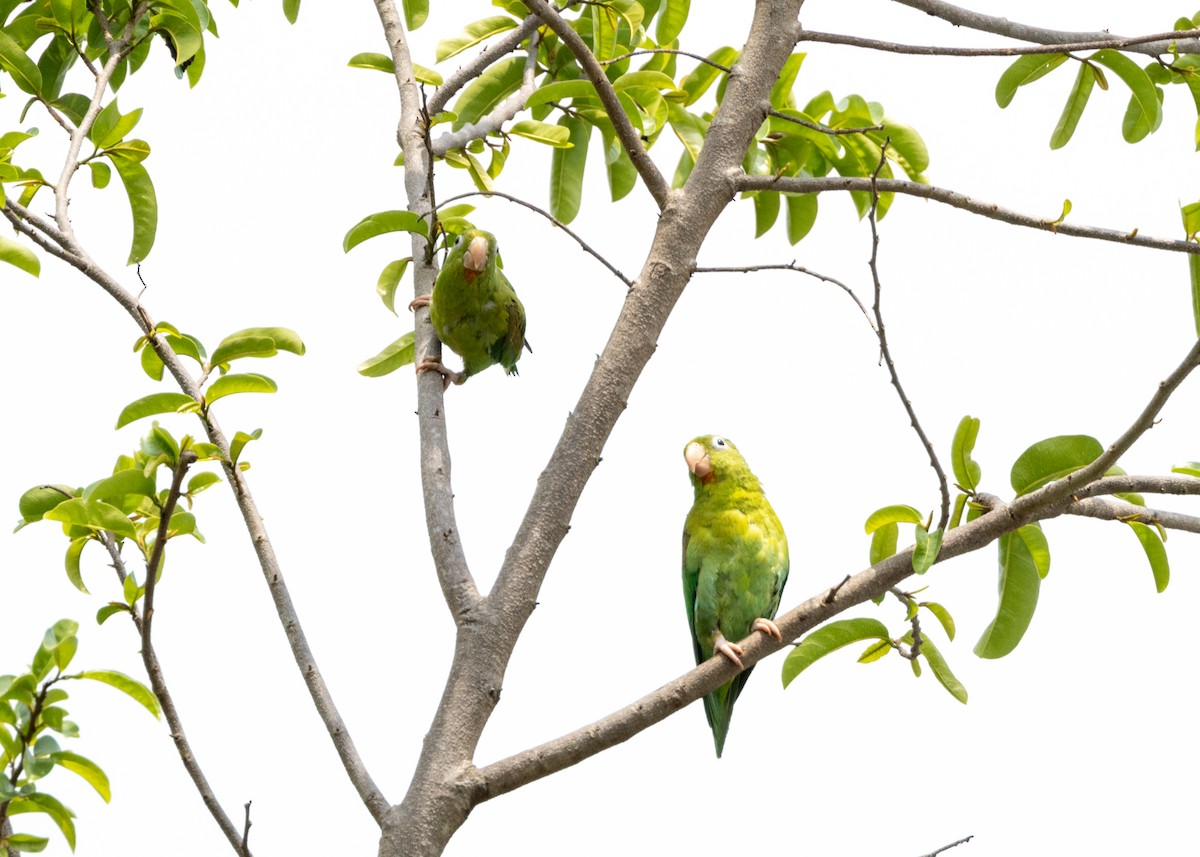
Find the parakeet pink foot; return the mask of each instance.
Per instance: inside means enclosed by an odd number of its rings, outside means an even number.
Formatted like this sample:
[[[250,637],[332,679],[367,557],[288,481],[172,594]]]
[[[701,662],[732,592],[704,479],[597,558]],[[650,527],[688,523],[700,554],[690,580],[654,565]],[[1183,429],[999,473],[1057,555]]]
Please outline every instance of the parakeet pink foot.
[[[425,371],[435,371],[443,376],[443,389],[446,390],[451,383],[462,384],[461,375],[462,374],[449,369],[438,361],[428,357],[415,367],[416,374]]]
[[[783,639],[782,633],[778,627],[772,620],[765,618],[757,618],[752,625],[752,631],[761,631],[781,642]]]
[[[740,669],[745,668],[739,657],[744,654],[744,649],[735,643],[731,643],[722,635],[718,635],[714,644],[714,653],[719,653],[725,656],[735,665]]]
[[[428,307],[431,303],[432,298],[431,295],[422,295],[413,299],[408,306],[410,312],[414,311],[418,308],[423,307]]]

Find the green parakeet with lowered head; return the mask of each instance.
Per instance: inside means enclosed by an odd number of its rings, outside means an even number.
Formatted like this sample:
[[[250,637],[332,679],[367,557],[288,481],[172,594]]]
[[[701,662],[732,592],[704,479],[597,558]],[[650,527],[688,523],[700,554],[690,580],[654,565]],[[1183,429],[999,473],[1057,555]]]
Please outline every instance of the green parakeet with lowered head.
[[[722,437],[709,435],[694,438],[683,451],[696,497],[686,519],[683,536],[683,581],[686,609],[697,666],[718,652],[741,668],[744,651],[736,642],[759,630],[782,641],[782,634],[773,621],[789,571],[788,547],[783,527],[763,492],[762,486],[734,445]],[[751,667],[704,698],[704,710],[713,733],[717,757],[721,757],[734,704],[751,674]]]
[[[419,297],[410,304],[410,310],[423,306],[430,306],[430,320],[441,342],[463,358],[463,370],[455,373],[436,360],[426,359],[416,366],[416,372],[433,370],[443,375],[445,387],[452,383],[461,384],[469,377],[497,363],[510,375],[518,374],[516,365],[524,348],[532,351],[524,337],[526,322],[525,311],[512,286],[501,269],[495,236],[483,230],[469,230],[457,236],[435,282],[431,295]]]

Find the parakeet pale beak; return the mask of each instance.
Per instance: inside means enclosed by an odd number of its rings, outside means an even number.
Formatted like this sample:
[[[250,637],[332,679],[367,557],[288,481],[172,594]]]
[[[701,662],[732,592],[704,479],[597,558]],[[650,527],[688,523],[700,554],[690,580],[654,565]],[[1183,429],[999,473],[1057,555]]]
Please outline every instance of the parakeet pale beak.
[[[489,253],[489,240],[483,236],[477,236],[472,239],[465,252],[463,262],[464,268],[477,273],[482,272],[487,265]]]
[[[710,458],[701,444],[693,442],[689,444],[685,450],[685,460],[691,472],[699,478],[704,479],[713,470]]]

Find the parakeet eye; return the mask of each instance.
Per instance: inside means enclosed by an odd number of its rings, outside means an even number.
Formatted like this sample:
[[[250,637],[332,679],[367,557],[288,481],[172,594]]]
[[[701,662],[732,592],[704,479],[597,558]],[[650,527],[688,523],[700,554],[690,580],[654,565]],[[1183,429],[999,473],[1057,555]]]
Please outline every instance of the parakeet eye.
[[[721,449],[726,448],[727,444],[725,440],[721,437],[713,437],[713,444],[716,448]]]

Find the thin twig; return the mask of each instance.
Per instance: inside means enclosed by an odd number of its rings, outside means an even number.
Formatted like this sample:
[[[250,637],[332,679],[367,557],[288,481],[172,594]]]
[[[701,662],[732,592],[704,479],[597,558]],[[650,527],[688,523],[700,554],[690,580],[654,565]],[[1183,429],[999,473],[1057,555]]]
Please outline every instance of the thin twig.
[[[919,656],[923,640],[918,613],[912,595],[902,591],[897,587],[892,587],[887,590],[900,601],[911,614],[910,624],[912,631],[912,644],[908,647],[897,641],[891,641],[891,645],[901,657],[911,661],[916,661]]]
[[[910,419],[910,423],[926,450],[931,466],[937,475],[941,500],[941,512],[937,529],[944,531],[949,521],[950,507],[948,481],[935,450],[919,421],[914,408],[903,388],[887,341],[886,328],[882,315],[881,300],[882,287],[878,269],[878,259],[879,237],[877,227],[877,214],[879,195],[876,184],[879,172],[886,162],[886,152],[890,138],[881,145],[880,159],[871,177],[872,202],[868,215],[872,240],[872,248],[869,265],[874,285],[874,297],[873,310],[876,322],[875,327],[882,357],[886,363],[893,385]]]
[[[840,191],[871,193],[876,186],[881,193],[896,193],[929,199],[991,219],[1015,225],[1053,233],[1189,254],[1200,254],[1200,243],[1143,236],[1137,230],[1125,231],[1061,223],[1049,218],[1040,218],[1003,208],[997,204],[977,200],[960,193],[931,185],[896,179],[877,179],[854,177],[821,177],[753,176],[742,173],[732,179],[732,191],[773,190],[792,193],[806,193]]]
[[[244,804],[245,816],[244,825],[241,840],[241,854],[245,857],[250,857],[250,853],[248,843],[248,839],[252,822],[250,817],[250,813],[252,801],[248,801]]]
[[[875,323],[867,309],[852,289],[837,279],[798,265],[794,261],[786,264],[770,264],[743,266],[714,266],[696,267],[692,273],[746,273],[771,270],[786,270],[804,274],[835,285],[847,293],[859,308],[872,331],[878,333]]]
[[[616,135],[660,210],[666,207],[670,191],[670,186],[646,151],[641,139],[627,117],[611,84],[595,57],[572,27],[551,7],[543,0],[524,0],[526,6],[549,26],[572,53],[586,76],[594,86],[606,113],[613,124]]]
[[[189,467],[198,460],[196,453],[189,449],[181,452],[173,472],[172,481],[167,498],[161,509],[154,547],[147,565],[143,601],[143,620],[141,630],[142,646],[149,649],[151,640],[151,629],[154,612],[153,604],[156,585],[168,537],[170,520],[174,513],[181,493],[183,480]]]
[[[1139,523],[1192,533],[1200,533],[1200,517],[1167,510],[1159,510],[1127,502],[1114,498],[1087,498],[1068,504],[1064,510],[1065,514],[1087,517],[1103,520],[1130,523]]]
[[[835,129],[825,125],[790,115],[772,108],[767,111],[768,116],[771,116],[800,125],[830,136],[834,136],[854,134],[861,134],[871,131],[885,130],[885,125],[881,124],[860,127]]]
[[[477,196],[501,198],[522,206],[541,215],[576,241],[583,250],[596,259],[629,288],[633,287],[633,280],[624,274],[594,249],[576,233],[548,212],[541,208],[518,197],[497,191],[474,191],[457,195],[445,200],[436,207],[440,208],[460,199]]]
[[[702,64],[706,64],[728,74],[732,69],[705,56],[677,49],[659,48],[640,49],[605,60],[597,60],[601,66],[605,66],[638,56],[663,54],[684,56],[696,60]]]
[[[1036,54],[1050,54],[1103,49],[1121,49],[1144,46],[1148,43],[1159,42],[1189,41],[1200,37],[1200,30],[1178,31],[1168,31],[1132,38],[1113,37],[1088,39],[1072,42],[989,48],[972,48],[912,45],[848,35],[805,30],[800,41],[850,46],[880,51],[912,55],[970,57],[1009,57]],[[1165,49],[1156,54],[1166,53]]]

